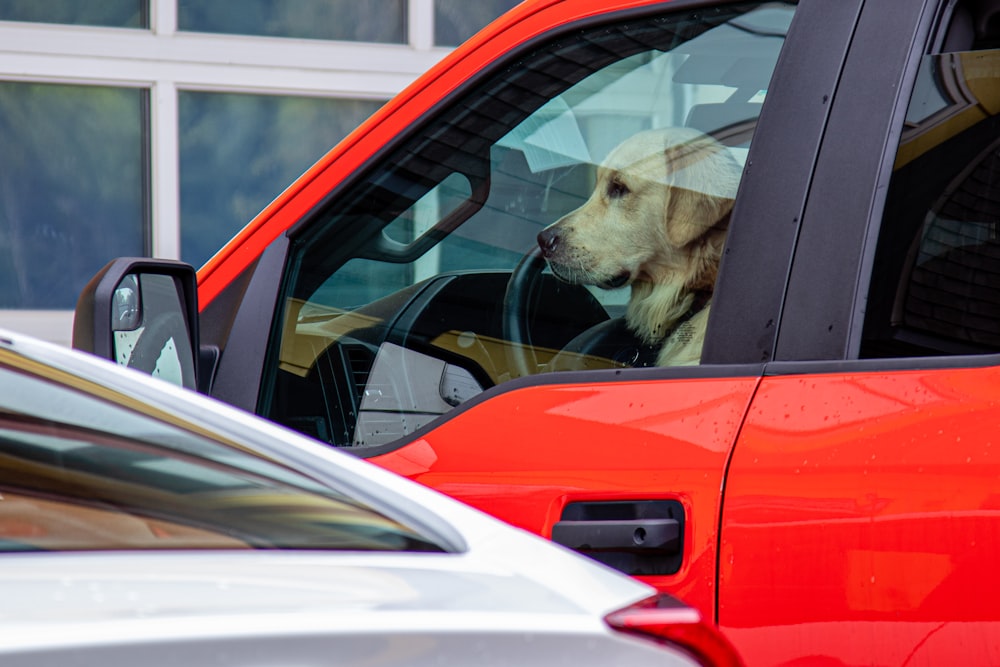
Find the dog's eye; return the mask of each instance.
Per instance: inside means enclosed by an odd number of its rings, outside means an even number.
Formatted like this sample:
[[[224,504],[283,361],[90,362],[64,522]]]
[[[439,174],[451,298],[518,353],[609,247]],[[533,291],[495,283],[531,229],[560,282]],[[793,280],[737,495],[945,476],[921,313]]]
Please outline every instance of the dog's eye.
[[[619,180],[615,179],[610,182],[607,189],[607,194],[610,199],[615,199],[620,198],[626,195],[630,192],[629,188]]]

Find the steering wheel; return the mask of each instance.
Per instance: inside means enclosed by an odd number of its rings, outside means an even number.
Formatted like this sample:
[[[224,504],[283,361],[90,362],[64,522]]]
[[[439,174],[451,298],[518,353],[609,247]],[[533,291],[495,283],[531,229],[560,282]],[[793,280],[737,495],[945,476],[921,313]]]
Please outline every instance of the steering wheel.
[[[627,327],[623,318],[618,317],[603,321],[584,330],[566,344],[547,364],[548,370],[585,370],[589,369],[655,365],[658,348],[643,343]],[[533,302],[541,274],[546,264],[539,247],[535,247],[523,256],[509,278],[503,302],[502,329],[504,338],[508,343],[505,350],[511,377],[521,377],[537,373],[538,367],[528,323],[529,304]]]
[[[503,339],[508,342],[505,347],[508,364],[512,377],[522,377],[536,373],[538,366],[531,340],[527,319],[528,307],[534,289],[546,263],[539,247],[535,246],[524,255],[512,272],[506,288],[503,305],[502,324]]]

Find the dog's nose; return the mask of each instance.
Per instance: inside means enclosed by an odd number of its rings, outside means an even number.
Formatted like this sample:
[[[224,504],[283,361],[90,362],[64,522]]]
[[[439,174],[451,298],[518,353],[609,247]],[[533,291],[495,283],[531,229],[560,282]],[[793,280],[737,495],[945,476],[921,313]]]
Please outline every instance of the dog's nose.
[[[550,257],[555,251],[559,243],[560,238],[558,232],[548,228],[539,232],[537,236],[538,244],[544,257]]]

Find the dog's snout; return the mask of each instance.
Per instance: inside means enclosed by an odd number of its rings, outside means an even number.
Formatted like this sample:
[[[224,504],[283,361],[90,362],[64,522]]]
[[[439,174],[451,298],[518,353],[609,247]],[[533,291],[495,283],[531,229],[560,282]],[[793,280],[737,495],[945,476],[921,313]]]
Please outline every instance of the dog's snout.
[[[559,245],[560,237],[558,232],[550,228],[545,228],[537,236],[538,244],[544,257],[551,257],[554,253]]]

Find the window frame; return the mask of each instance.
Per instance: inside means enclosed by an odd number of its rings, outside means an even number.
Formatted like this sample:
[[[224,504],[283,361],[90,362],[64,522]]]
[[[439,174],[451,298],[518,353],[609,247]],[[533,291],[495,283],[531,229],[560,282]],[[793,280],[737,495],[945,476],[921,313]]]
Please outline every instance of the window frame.
[[[836,368],[849,359],[865,368],[925,367],[930,364],[961,365],[960,358],[858,360],[866,299],[887,190],[908,104],[920,60],[928,49],[943,1],[930,0],[900,9],[865,3],[860,13],[856,38],[852,41],[840,81],[829,99],[831,110],[804,209],[779,330],[775,359],[784,362],[806,362],[811,372],[818,367],[810,362],[834,362]],[[885,25],[897,26],[886,32]]]

